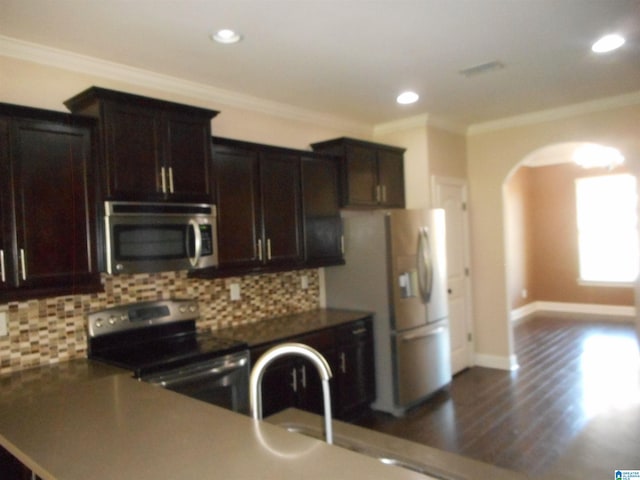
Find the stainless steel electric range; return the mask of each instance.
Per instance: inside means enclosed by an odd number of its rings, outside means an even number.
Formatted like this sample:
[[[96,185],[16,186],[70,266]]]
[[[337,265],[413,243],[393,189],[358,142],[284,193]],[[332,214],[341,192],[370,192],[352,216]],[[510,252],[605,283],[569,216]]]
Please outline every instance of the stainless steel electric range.
[[[248,413],[249,354],[247,343],[237,340],[217,337],[210,332],[197,332],[196,321],[199,315],[199,306],[196,300],[172,299],[128,304],[90,313],[88,317],[88,358],[111,364],[131,371],[136,378],[189,396],[239,412]]]

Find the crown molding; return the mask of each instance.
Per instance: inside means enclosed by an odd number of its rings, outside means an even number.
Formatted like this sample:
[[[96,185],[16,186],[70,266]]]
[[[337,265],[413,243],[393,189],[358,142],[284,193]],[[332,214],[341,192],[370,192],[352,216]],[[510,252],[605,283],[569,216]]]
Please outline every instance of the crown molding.
[[[467,130],[467,135],[474,135],[511,128],[536,124],[573,117],[579,115],[603,111],[640,104],[640,90],[632,93],[590,101],[552,109],[535,112],[477,124],[470,125]]]
[[[214,103],[274,116],[344,131],[354,135],[371,136],[372,126],[332,115],[328,115],[231,91],[205,84],[191,81],[93,57],[0,35],[0,55],[89,75],[101,77],[176,94],[209,104]]]
[[[442,129],[457,134],[466,134],[466,127],[429,114],[422,114],[394,121],[378,124],[374,126],[374,135],[383,135],[410,129],[415,128],[428,127],[430,126]]]

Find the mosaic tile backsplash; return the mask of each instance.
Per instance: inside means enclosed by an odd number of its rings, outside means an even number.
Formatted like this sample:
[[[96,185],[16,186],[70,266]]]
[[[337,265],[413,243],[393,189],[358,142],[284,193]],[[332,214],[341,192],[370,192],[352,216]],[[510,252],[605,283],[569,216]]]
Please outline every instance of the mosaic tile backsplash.
[[[141,301],[172,298],[193,298],[198,300],[200,305],[200,317],[197,323],[198,329],[216,329],[252,323],[284,315],[317,309],[320,301],[319,270],[311,269],[290,272],[206,280],[188,278],[186,272],[167,272],[155,274],[125,275],[113,276],[103,275],[102,280],[105,292],[97,294],[69,296],[0,304],[0,311],[7,311],[9,336],[0,337],[0,374],[12,372],[39,365],[50,364],[86,356],[86,313],[117,305]],[[241,298],[237,301],[230,301],[229,288],[232,283],[240,286]],[[302,289],[302,276],[308,278],[308,288]]]

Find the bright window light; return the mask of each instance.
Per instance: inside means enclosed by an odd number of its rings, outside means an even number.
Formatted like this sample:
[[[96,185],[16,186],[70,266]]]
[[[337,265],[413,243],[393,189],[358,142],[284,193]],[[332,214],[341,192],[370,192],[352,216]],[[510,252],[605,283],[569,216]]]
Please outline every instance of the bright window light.
[[[577,214],[580,280],[588,282],[617,283],[633,282],[637,278],[639,257],[636,180],[630,173],[604,176],[581,178],[576,181]]]

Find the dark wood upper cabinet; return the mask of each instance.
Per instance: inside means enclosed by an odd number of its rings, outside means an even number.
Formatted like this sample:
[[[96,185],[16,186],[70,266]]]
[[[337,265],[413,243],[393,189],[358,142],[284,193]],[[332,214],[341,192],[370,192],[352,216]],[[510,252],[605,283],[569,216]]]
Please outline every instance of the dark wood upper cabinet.
[[[66,101],[65,105],[75,114],[99,118],[104,194],[104,199],[119,200],[195,202],[211,203],[213,198],[211,175],[210,121],[219,112],[100,88],[92,87]]]
[[[4,287],[0,293],[5,298],[20,298],[97,291],[102,288],[96,263],[95,228],[94,162],[92,136],[95,125],[93,121],[55,112],[5,105],[0,105],[0,134],[3,145],[0,149],[1,233]]]
[[[302,183],[305,250],[305,260],[308,266],[323,266],[344,264],[342,222],[339,203],[338,178],[338,158],[314,154],[305,154],[302,158]]]
[[[262,151],[260,155],[260,169],[263,222],[264,233],[263,256],[265,263],[272,265],[284,265],[300,266],[303,260],[301,204],[300,187],[300,160],[299,155],[276,151]]]
[[[300,187],[300,160],[298,156],[284,149],[215,137],[213,143],[213,160],[218,212],[219,266],[215,272],[205,272],[204,274],[223,275],[299,267],[303,265],[302,225]]]
[[[336,139],[312,144],[313,151],[337,155],[341,157],[340,187],[341,193],[341,206],[345,207],[366,208],[388,207],[393,208],[404,208],[405,204],[403,155],[405,150],[401,148],[370,142],[343,137]]]
[[[261,263],[259,256],[259,241],[262,237],[260,196],[259,189],[260,184],[257,152],[249,149],[219,145],[214,145],[213,151],[214,165],[214,176],[216,188],[216,204],[218,208],[218,232],[219,270],[250,269],[258,267]]]

